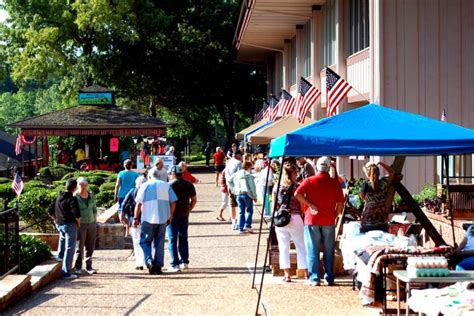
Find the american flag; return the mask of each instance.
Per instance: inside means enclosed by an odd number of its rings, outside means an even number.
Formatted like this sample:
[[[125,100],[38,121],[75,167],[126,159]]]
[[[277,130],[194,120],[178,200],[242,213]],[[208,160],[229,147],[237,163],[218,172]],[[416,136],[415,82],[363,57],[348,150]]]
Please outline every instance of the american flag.
[[[347,94],[352,88],[348,83],[337,74],[329,68],[326,68],[326,78],[327,100],[327,117],[332,116],[336,114],[337,107],[340,103],[346,96]]]
[[[446,109],[443,109],[443,111],[441,117],[441,121],[446,122],[447,122],[447,116]]]
[[[271,121],[273,121],[276,117],[278,109],[279,108],[277,108],[279,101],[275,96],[271,96],[270,103],[269,101],[268,119]]]
[[[24,184],[21,177],[19,172],[16,172],[16,175],[12,183],[12,188],[18,196],[20,196],[23,190],[24,186]]]
[[[264,111],[262,107],[257,107],[255,112],[254,117],[253,123],[255,123],[263,119],[263,115],[265,113],[263,113]]]
[[[302,77],[300,80],[298,88],[298,93],[296,97],[297,103],[295,108],[293,114],[298,120],[300,123],[304,123],[306,115],[319,97],[320,97],[321,93],[318,89]]]
[[[21,154],[22,150],[22,146],[23,146],[22,144],[21,137],[19,134],[16,139],[15,148],[15,152],[17,156]]]
[[[281,97],[279,102],[278,109],[277,117],[281,117],[289,114],[289,111],[288,111],[290,103],[292,99],[292,97],[290,93],[283,89],[281,93]]]
[[[262,106],[263,116],[264,119],[269,119],[270,110],[269,103],[266,101],[264,101]]]

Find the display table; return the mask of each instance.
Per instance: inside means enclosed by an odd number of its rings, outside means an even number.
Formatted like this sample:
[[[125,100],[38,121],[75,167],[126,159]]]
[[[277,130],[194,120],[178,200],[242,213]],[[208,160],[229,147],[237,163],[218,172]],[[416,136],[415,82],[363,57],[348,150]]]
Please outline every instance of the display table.
[[[405,289],[406,297],[406,315],[409,315],[409,307],[410,285],[415,283],[419,284],[438,283],[451,283],[469,281],[474,281],[474,271],[450,271],[449,276],[445,277],[412,277],[408,275],[407,271],[403,270],[397,270],[393,272],[396,278],[397,292],[397,315],[400,315],[400,281],[406,283]]]

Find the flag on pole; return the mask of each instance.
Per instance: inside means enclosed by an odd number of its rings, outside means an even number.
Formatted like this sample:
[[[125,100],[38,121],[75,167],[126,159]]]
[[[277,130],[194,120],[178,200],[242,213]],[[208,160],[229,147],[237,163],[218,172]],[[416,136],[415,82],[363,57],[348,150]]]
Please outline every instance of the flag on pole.
[[[349,84],[336,73],[329,68],[326,68],[326,78],[327,100],[326,104],[327,108],[327,117],[332,116],[336,114],[337,107],[340,103],[346,96],[347,94],[352,88]]]
[[[263,108],[261,107],[257,107],[255,111],[253,123],[255,123],[263,119]]]
[[[272,121],[276,119],[278,108],[277,108],[279,101],[276,97],[272,95],[269,104],[269,112],[268,117],[270,121]]]
[[[265,119],[269,119],[270,110],[269,103],[266,101],[265,100],[262,106],[263,112],[263,118]]]
[[[441,117],[441,121],[446,122],[447,122],[447,116],[446,109],[443,109],[443,111]]]
[[[301,77],[298,88],[298,93],[296,99],[296,105],[294,110],[293,115],[298,119],[299,123],[304,123],[305,118],[307,114],[318,98],[320,97],[321,93],[318,89],[302,77]]]
[[[21,154],[22,150],[22,146],[23,146],[22,142],[21,137],[19,134],[16,139],[15,148],[15,152],[17,156]]]
[[[289,114],[288,110],[292,97],[290,93],[283,89],[281,93],[281,97],[279,103],[277,117],[281,117],[286,115]]]
[[[24,184],[21,177],[19,172],[17,170],[16,175],[12,183],[12,188],[18,196],[20,196],[23,190],[24,186]]]

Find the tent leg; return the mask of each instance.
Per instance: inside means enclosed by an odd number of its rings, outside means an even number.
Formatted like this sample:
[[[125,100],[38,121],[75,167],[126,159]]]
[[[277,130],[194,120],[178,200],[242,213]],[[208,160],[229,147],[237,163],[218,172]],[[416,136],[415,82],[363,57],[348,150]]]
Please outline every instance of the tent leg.
[[[396,180],[392,185],[396,191],[404,201],[410,208],[414,214],[417,219],[425,230],[428,235],[434,242],[436,246],[446,245],[446,243],[442,237],[433,225],[429,219],[424,213],[403,184]]]
[[[405,156],[396,156],[392,165],[393,166],[391,166],[396,176],[400,176],[404,166],[406,158]],[[395,188],[392,186],[388,189],[386,203],[386,207],[389,211],[390,210],[392,209],[392,205],[395,194]]]
[[[447,191],[446,198],[446,205],[449,211],[450,221],[452,233],[453,243],[453,247],[457,247],[456,239],[455,236],[454,221],[454,217],[452,205],[450,195],[450,187],[449,166],[449,156],[445,155],[443,155],[442,160],[444,161],[446,170],[446,193]]]
[[[268,180],[270,172],[270,159],[269,157],[267,161],[268,163],[267,172],[265,185],[265,189],[263,199],[263,205],[260,220],[258,239],[257,246],[255,261],[253,273],[252,285],[252,289],[255,289],[255,283],[257,267],[259,252],[260,245],[261,241],[262,230],[264,218],[264,215],[266,203],[268,196]]]
[[[265,257],[262,269],[262,273],[260,285],[258,292],[258,298],[255,315],[258,315],[259,307],[260,305],[262,292],[265,273],[266,270],[269,251],[271,241],[271,237],[269,236],[267,240],[267,245],[265,253]],[[282,156],[282,160],[280,168],[280,172],[278,181],[277,186],[276,192],[278,192],[280,188],[281,180],[283,172],[283,168],[285,156]],[[274,230],[274,217],[278,200],[279,199],[275,199],[274,203],[272,218],[270,228],[270,236],[272,233],[273,228]]]

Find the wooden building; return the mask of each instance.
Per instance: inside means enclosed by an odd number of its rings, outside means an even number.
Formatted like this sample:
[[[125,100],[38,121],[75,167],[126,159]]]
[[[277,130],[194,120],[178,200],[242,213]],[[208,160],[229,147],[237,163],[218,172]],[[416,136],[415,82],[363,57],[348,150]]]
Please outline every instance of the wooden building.
[[[323,93],[310,115],[314,120],[326,117],[325,107],[326,93],[324,68],[328,66],[339,74],[354,87],[339,107],[340,112],[371,102],[440,119],[445,108],[448,121],[474,129],[474,62],[474,1],[468,0],[244,0],[234,42],[238,62],[266,64],[268,77],[268,94],[278,95],[283,87],[295,96],[297,79],[304,76]],[[425,183],[439,182],[441,169],[439,158],[434,157],[421,158],[408,158],[404,172],[406,185],[415,193]],[[453,176],[471,176],[474,162],[471,155],[452,157]],[[347,170],[349,163],[348,157],[339,160],[340,168]],[[357,163],[356,173],[360,172],[361,163]]]

